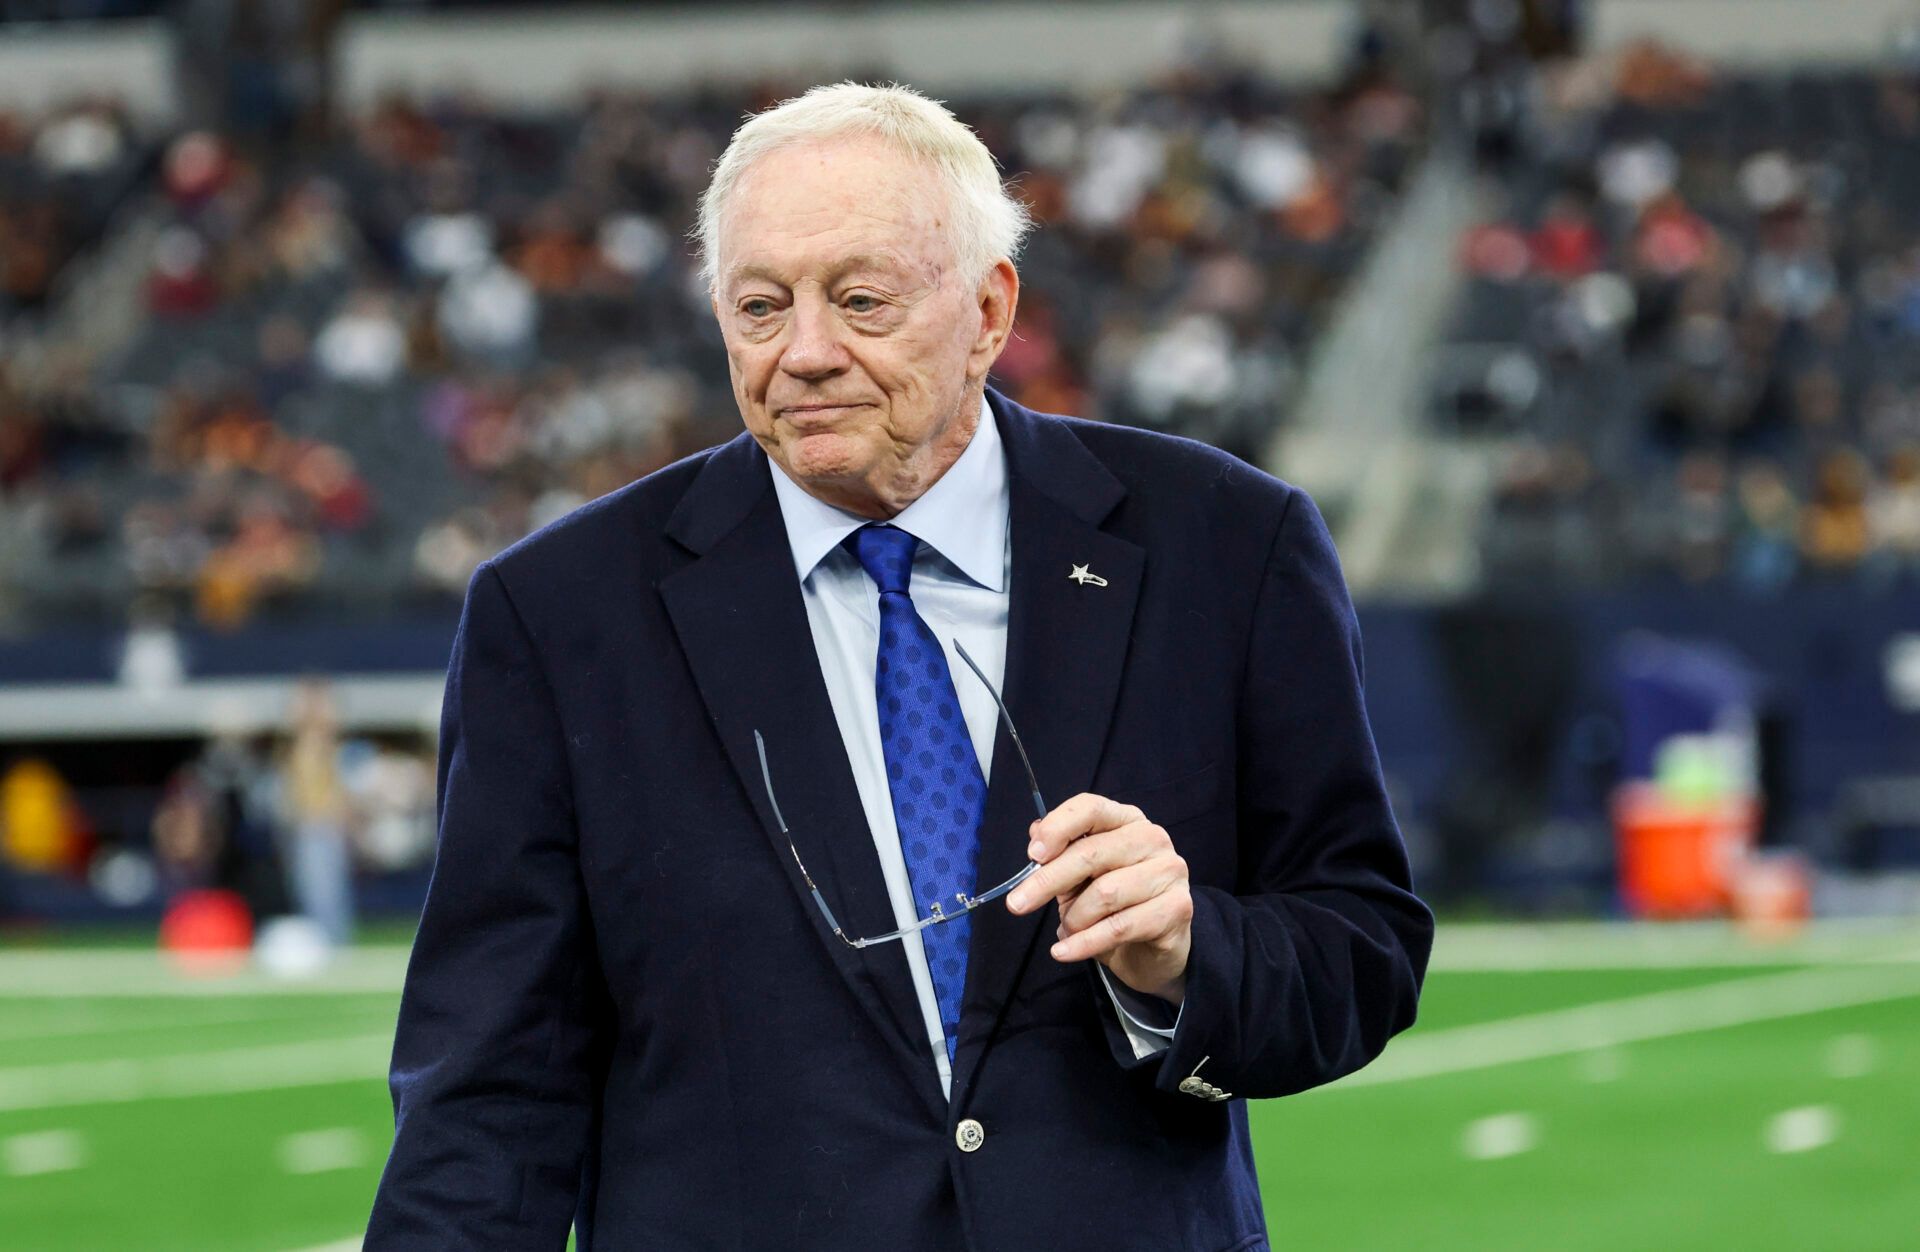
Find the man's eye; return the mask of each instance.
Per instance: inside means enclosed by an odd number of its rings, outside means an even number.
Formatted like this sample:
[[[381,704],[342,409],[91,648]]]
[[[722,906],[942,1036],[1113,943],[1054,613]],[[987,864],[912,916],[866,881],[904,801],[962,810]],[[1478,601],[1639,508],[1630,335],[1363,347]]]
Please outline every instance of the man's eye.
[[[856,293],[848,297],[845,302],[847,308],[854,313],[865,313],[877,310],[880,306],[879,300],[871,295]]]
[[[741,310],[745,315],[751,318],[759,318],[769,316],[773,311],[773,306],[770,300],[763,298],[753,298],[742,303]]]

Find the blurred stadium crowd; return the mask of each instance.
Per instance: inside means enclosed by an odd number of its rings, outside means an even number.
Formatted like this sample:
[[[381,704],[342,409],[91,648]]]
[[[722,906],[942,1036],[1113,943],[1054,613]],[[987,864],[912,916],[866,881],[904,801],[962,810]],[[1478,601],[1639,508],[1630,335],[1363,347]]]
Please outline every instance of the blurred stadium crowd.
[[[290,150],[212,131],[145,135],[108,99],[0,121],[4,283],[17,348],[0,383],[0,598],[31,620],[122,617],[142,595],[174,598],[206,624],[231,627],[276,604],[293,613],[378,612],[425,598],[458,596],[477,561],[580,503],[738,430],[722,351],[683,239],[709,165],[742,114],[787,93],[774,89],[671,98],[593,92],[574,111],[530,117],[476,99],[391,99]],[[958,104],[1017,180],[1043,226],[1027,256],[1019,335],[999,365],[999,383],[1027,405],[1173,429],[1252,455],[1286,404],[1300,349],[1387,208],[1422,134],[1421,108],[1387,75],[1361,75],[1332,92],[1297,96],[1240,76],[1191,74],[1112,100],[998,99]],[[137,315],[62,323],[43,313],[84,245],[94,287],[111,289],[117,265]]]
[[[1579,61],[1542,70],[1527,123],[1487,130],[1481,148],[1500,208],[1462,242],[1462,260],[1471,275],[1436,409],[1459,429],[1517,435],[1484,534],[1489,574],[1517,583],[1547,577],[1571,583],[1663,575],[1774,592],[1801,577],[1855,577],[1863,588],[1920,574],[1920,278],[1920,87],[1911,69],[1732,76],[1651,44],[1605,66]]]
[[[1538,592],[1604,588],[1618,620],[1679,583],[1764,596],[1818,585],[1855,604],[1920,581],[1920,62],[1897,55],[1880,67],[1718,71],[1654,43],[1590,57],[1529,49],[1495,4],[1458,4],[1465,55],[1437,28],[1412,58],[1363,33],[1344,72],[1321,89],[1284,87],[1205,55],[1125,93],[986,95],[952,102],[1000,159],[1042,224],[1023,259],[1020,320],[995,381],[1023,404],[1188,434],[1268,465],[1316,344],[1430,154],[1471,147],[1480,213],[1451,247],[1464,286],[1432,359],[1425,413],[1434,436],[1483,449],[1496,474],[1479,530],[1481,598],[1430,619],[1373,617],[1376,726],[1416,853],[1455,867],[1432,878],[1469,894],[1490,877],[1474,848],[1584,823],[1580,855],[1558,853],[1544,875],[1607,877],[1611,794],[1631,745],[1581,686],[1611,663],[1592,602],[1561,613]],[[565,106],[530,113],[472,93],[384,96],[359,109],[335,107],[307,24],[230,25],[275,5],[182,5],[183,122],[156,130],[108,91],[0,119],[0,624],[41,639],[69,624],[324,625],[449,621],[476,563],[566,511],[738,430],[724,355],[685,240],[710,164],[743,114],[803,88],[804,80],[656,94],[587,88]],[[343,865],[406,879],[431,853],[431,744],[308,736],[282,726],[269,744],[247,730],[148,753],[120,803],[93,769],[83,804],[40,755],[12,759],[0,784],[0,867],[91,875],[94,893],[123,902],[197,884],[235,888],[263,915],[297,905],[337,932]],[[1780,692],[1847,649],[1805,596],[1821,647],[1756,663],[1750,693],[1712,705],[1799,715],[1797,780],[1770,798],[1769,821],[1846,809],[1844,757],[1879,786],[1905,767],[1878,677],[1797,711]],[[1861,824],[1920,830],[1920,805],[1901,801]],[[339,13],[301,0],[287,14]]]
[[[144,592],[176,598],[204,623],[229,627],[276,603],[293,612],[373,612],[459,594],[474,563],[543,522],[734,429],[722,355],[682,240],[708,164],[739,117],[783,90],[668,98],[590,92],[573,112],[515,115],[478,98],[390,99],[292,147],[238,129],[147,135],[107,96],[38,115],[0,114],[0,284],[9,350],[0,383],[0,610],[32,620],[123,617]],[[1561,63],[1539,71],[1524,119],[1481,136],[1497,213],[1460,242],[1471,283],[1435,379],[1437,419],[1461,431],[1513,438],[1483,534],[1494,579],[1600,581],[1665,574],[1773,590],[1809,573],[1888,581],[1920,568],[1920,412],[1908,389],[1920,360],[1920,88],[1910,72],[1730,77],[1648,46],[1619,61]],[[998,381],[1025,404],[1176,430],[1255,457],[1290,399],[1305,344],[1393,201],[1427,128],[1416,96],[1373,69],[1326,93],[1287,93],[1234,74],[1193,72],[1121,98],[960,101],[1045,224],[1026,258],[1021,328]],[[116,270],[136,306],[130,316],[50,316],[77,269],[108,292]]]

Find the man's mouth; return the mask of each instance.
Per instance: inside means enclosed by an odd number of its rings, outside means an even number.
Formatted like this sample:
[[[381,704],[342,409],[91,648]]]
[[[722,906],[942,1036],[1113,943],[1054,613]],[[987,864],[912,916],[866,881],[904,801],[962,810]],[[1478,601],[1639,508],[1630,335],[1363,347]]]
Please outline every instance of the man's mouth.
[[[779,415],[794,423],[803,425],[813,422],[829,421],[840,414],[863,406],[856,404],[805,404],[784,406],[777,411]]]

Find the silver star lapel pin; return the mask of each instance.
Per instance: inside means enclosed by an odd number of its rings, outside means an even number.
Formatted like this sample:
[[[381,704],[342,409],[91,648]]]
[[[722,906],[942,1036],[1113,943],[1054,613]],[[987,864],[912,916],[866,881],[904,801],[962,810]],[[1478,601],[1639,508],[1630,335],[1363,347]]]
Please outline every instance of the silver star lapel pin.
[[[1104,587],[1108,585],[1108,581],[1103,577],[1089,573],[1087,565],[1072,565],[1069,578],[1084,586],[1089,585]]]

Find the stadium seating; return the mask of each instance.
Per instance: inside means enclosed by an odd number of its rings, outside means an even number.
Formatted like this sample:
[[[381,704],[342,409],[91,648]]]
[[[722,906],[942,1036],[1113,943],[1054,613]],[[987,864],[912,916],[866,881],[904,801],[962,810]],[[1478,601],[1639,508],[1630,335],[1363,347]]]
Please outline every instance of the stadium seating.
[[[1435,419],[1468,438],[1497,437],[1509,449],[1484,536],[1489,575],[1518,585],[1546,577],[1574,584],[1672,577],[1772,592],[1804,577],[1853,578],[1870,587],[1920,573],[1920,418],[1908,391],[1920,366],[1920,146],[1920,90],[1907,74],[1834,69],[1716,75],[1677,56],[1646,47],[1623,59],[1605,92],[1564,90],[1517,149],[1488,167],[1498,209],[1461,247],[1471,278],[1434,391]]]
[[[264,158],[243,136],[173,133],[142,144],[119,124],[116,171],[134,163],[140,178],[95,176],[97,211],[76,216],[39,293],[18,305],[36,351],[0,388],[0,473],[9,540],[0,547],[0,601],[27,622],[124,620],[137,604],[226,628],[263,615],[365,619],[457,597],[478,560],[579,503],[737,430],[720,344],[683,240],[710,163],[741,115],[782,92],[666,98],[591,92],[570,112],[518,115],[473,99],[391,99],[339,122],[334,139]],[[992,146],[1044,225],[1024,260],[1023,319],[997,378],[1025,403],[1190,433],[1252,456],[1285,406],[1301,348],[1388,209],[1424,129],[1414,99],[1383,78],[1304,96],[1244,78],[1190,75],[1114,99],[996,98],[958,106]],[[16,216],[43,217],[66,186],[46,170],[68,116],[11,119],[22,179],[9,195]],[[59,319],[47,296],[62,282],[121,292],[129,317]],[[114,224],[90,251],[80,247],[106,218]]]

